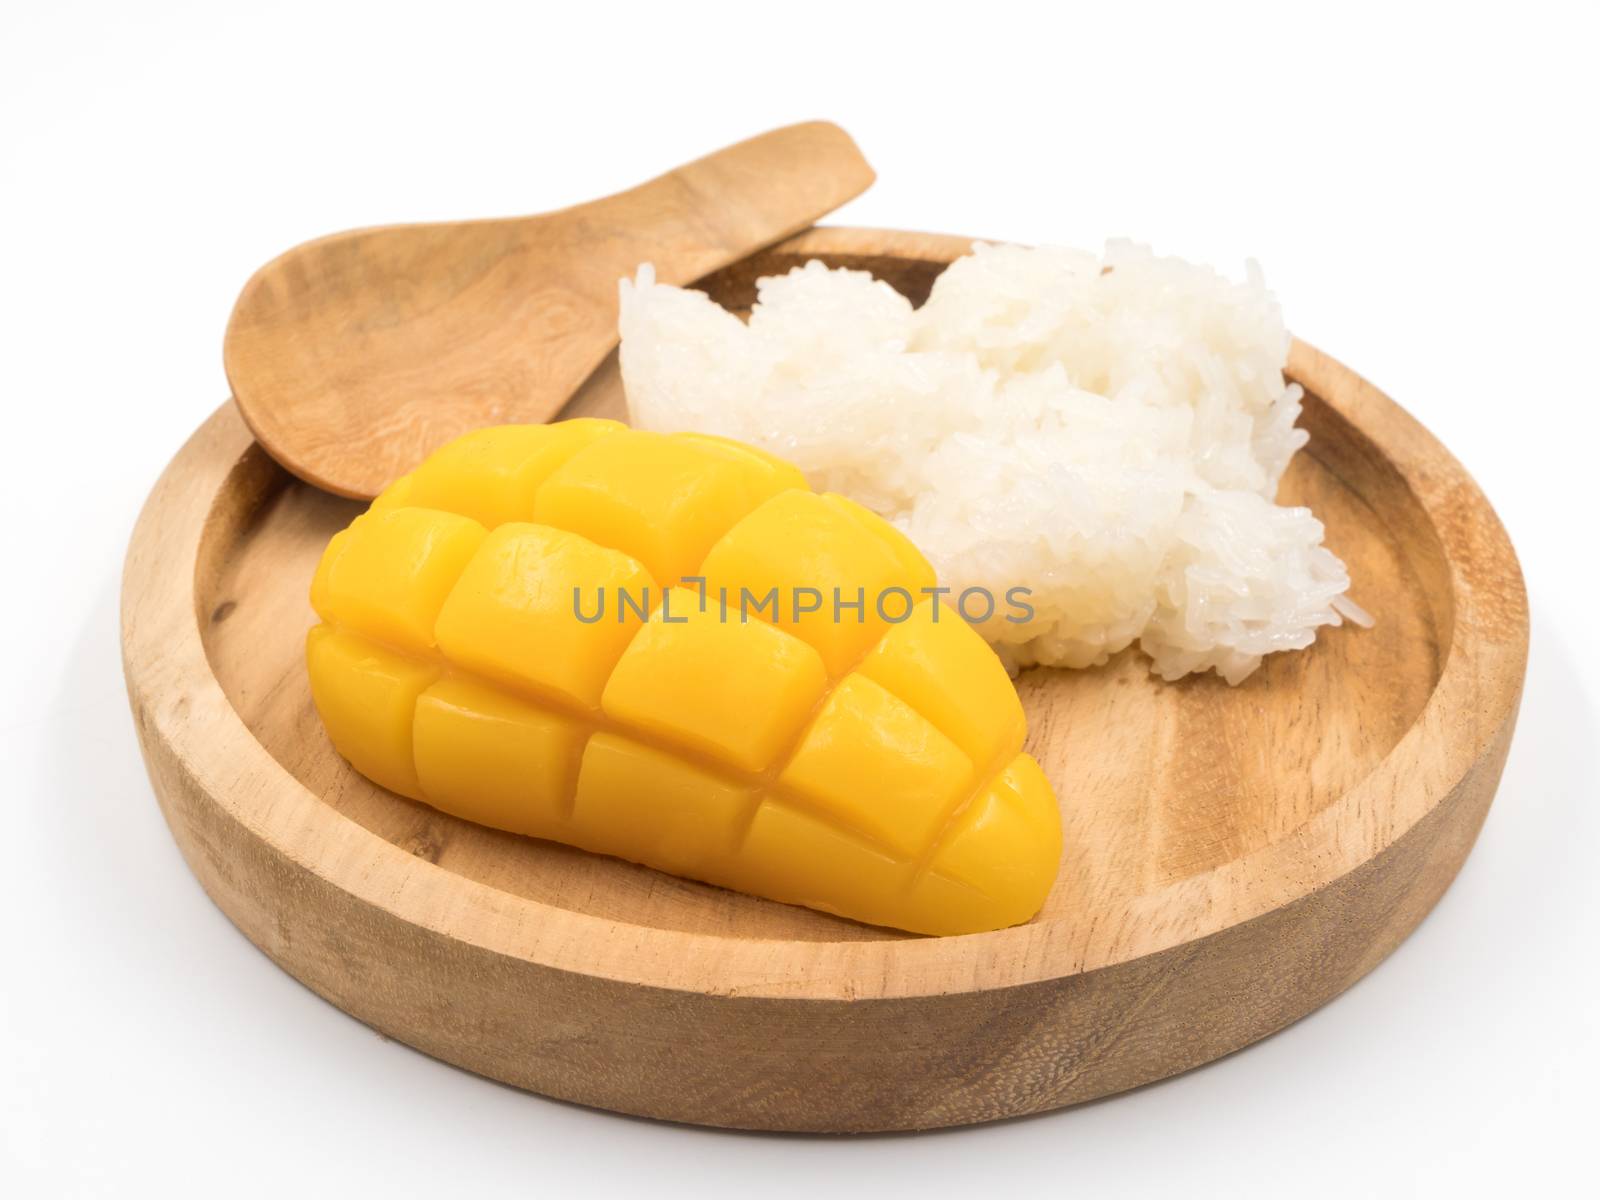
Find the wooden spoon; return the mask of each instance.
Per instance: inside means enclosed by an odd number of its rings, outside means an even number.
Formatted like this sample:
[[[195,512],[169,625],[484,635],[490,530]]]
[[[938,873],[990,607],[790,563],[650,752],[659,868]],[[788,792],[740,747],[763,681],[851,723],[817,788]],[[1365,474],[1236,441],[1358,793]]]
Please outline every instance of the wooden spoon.
[[[617,279],[649,260],[663,282],[687,283],[795,233],[864,190],[876,177],[846,132],[827,122],[812,122],[776,130],[709,155],[624,193],[553,213],[525,218],[394,226],[343,233],[303,244],[265,265],[246,284],[233,310],[224,341],[224,366],[237,404],[251,431],[274,459],[308,483],[341,495],[366,499],[462,431],[497,423],[547,421],[616,344]]]

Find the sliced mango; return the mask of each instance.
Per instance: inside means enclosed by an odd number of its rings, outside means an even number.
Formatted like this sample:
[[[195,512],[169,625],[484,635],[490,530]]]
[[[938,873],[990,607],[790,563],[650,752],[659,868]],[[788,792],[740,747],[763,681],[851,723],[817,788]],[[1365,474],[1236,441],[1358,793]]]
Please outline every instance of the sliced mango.
[[[1048,780],[1022,749],[1026,723],[1016,693],[995,656],[959,615],[929,597],[935,574],[908,540],[879,517],[838,496],[812,494],[795,468],[745,445],[701,434],[640,434],[606,421],[485,429],[450,444],[393,486],[329,545],[311,588],[319,624],[306,644],[313,697],[333,744],[359,772],[388,789],[486,826],[558,840],[705,881],[871,923],[934,934],[970,933],[1022,922],[1038,911],[1054,879],[1061,852],[1061,821]]]

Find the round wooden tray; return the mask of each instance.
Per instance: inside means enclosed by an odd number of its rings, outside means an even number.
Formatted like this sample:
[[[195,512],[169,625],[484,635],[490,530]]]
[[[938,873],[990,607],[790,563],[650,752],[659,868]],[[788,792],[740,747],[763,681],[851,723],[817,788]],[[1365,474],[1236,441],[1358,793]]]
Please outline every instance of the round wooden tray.
[[[1325,630],[1309,652],[1276,656],[1238,689],[1208,677],[1163,685],[1134,652],[1089,672],[1027,671],[1018,682],[1030,719],[1030,744],[1062,798],[1067,847],[1056,889],[1034,922],[997,933],[941,939],[915,938],[666,876],[641,867],[474,826],[385,792],[354,773],[333,753],[313,709],[302,659],[309,575],[325,543],[359,508],[293,480],[256,447],[231,404],[220,408],[180,451],[153,491],[134,532],[123,583],[123,646],[129,695],[154,789],[189,865],[222,910],[282,968],[357,1018],[434,1056],[512,1084],[589,1105],[682,1121],[759,1129],[859,1131],[922,1128],[1008,1117],[1079,1102],[1168,1076],[1231,1052],[1307,1014],[1375,967],[1427,913],[1462,865],[1495,791],[1512,732],[1526,660],[1527,612],[1519,567],[1500,523],[1464,469],[1403,410],[1337,362],[1296,343],[1290,372],[1309,392],[1303,423],[1312,439],[1285,479],[1282,497],[1314,506],[1377,627]],[[966,240],[883,231],[817,228],[702,282],[724,305],[749,306],[755,278],[810,259],[868,269],[918,301]],[[567,415],[623,413],[614,355],[570,404]]]

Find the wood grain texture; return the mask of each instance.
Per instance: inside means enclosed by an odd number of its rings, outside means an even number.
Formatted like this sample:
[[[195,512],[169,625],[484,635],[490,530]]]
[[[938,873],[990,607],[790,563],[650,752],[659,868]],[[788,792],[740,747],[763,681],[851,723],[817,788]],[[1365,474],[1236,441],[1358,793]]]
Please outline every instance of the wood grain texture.
[[[188,862],[221,909],[286,970],[358,1018],[437,1057],[531,1090],[630,1113],[742,1128],[851,1131],[924,1128],[1038,1112],[1156,1080],[1226,1054],[1303,1016],[1368,972],[1419,922],[1456,874],[1490,805],[1513,729],[1526,656],[1527,610],[1516,559],[1494,514],[1467,474],[1421,426],[1374,388],[1318,351],[1296,343],[1290,371],[1309,393],[1304,422],[1313,438],[1285,480],[1282,498],[1313,504],[1378,627],[1325,631],[1311,651],[1274,657],[1236,690],[1208,677],[1163,685],[1131,652],[1092,672],[1027,671],[1018,682],[1030,718],[1030,745],[1060,793],[1068,842],[1059,880],[1041,916],[1021,928],[961,938],[914,938],[728,892],[559,846],[481,829],[379,790],[336,758],[312,710],[301,654],[310,573],[326,540],[358,507],[304,486],[273,465],[228,405],[197,431],[156,486],[132,539],[124,582],[124,655],[130,698],[156,793]],[[729,306],[749,304],[754,277],[816,258],[875,271],[917,300],[965,240],[871,230],[816,229],[714,276],[703,285]],[[622,396],[613,357],[580,389],[565,414],[620,414]]]
[[[847,134],[827,122],[811,122],[770,132],[707,156],[624,193],[536,217],[374,228],[334,235],[294,248],[257,271],[237,300],[223,343],[226,374],[246,422],[269,453],[298,477],[340,495],[368,498],[456,435],[488,424],[549,421],[616,343],[617,280],[649,260],[665,282],[686,283],[805,228],[867,188],[875,176]]]

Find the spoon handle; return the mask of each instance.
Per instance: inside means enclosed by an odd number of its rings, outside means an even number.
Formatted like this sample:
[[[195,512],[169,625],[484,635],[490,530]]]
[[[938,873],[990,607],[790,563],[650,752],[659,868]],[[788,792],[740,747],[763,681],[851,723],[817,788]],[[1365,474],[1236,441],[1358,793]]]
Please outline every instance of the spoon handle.
[[[846,131],[829,122],[814,121],[773,130],[715,152],[626,191],[551,215],[554,220],[570,215],[581,220],[588,238],[587,254],[602,257],[611,275],[630,273],[642,262],[655,262],[662,282],[684,284],[798,232],[867,189],[876,176]]]

